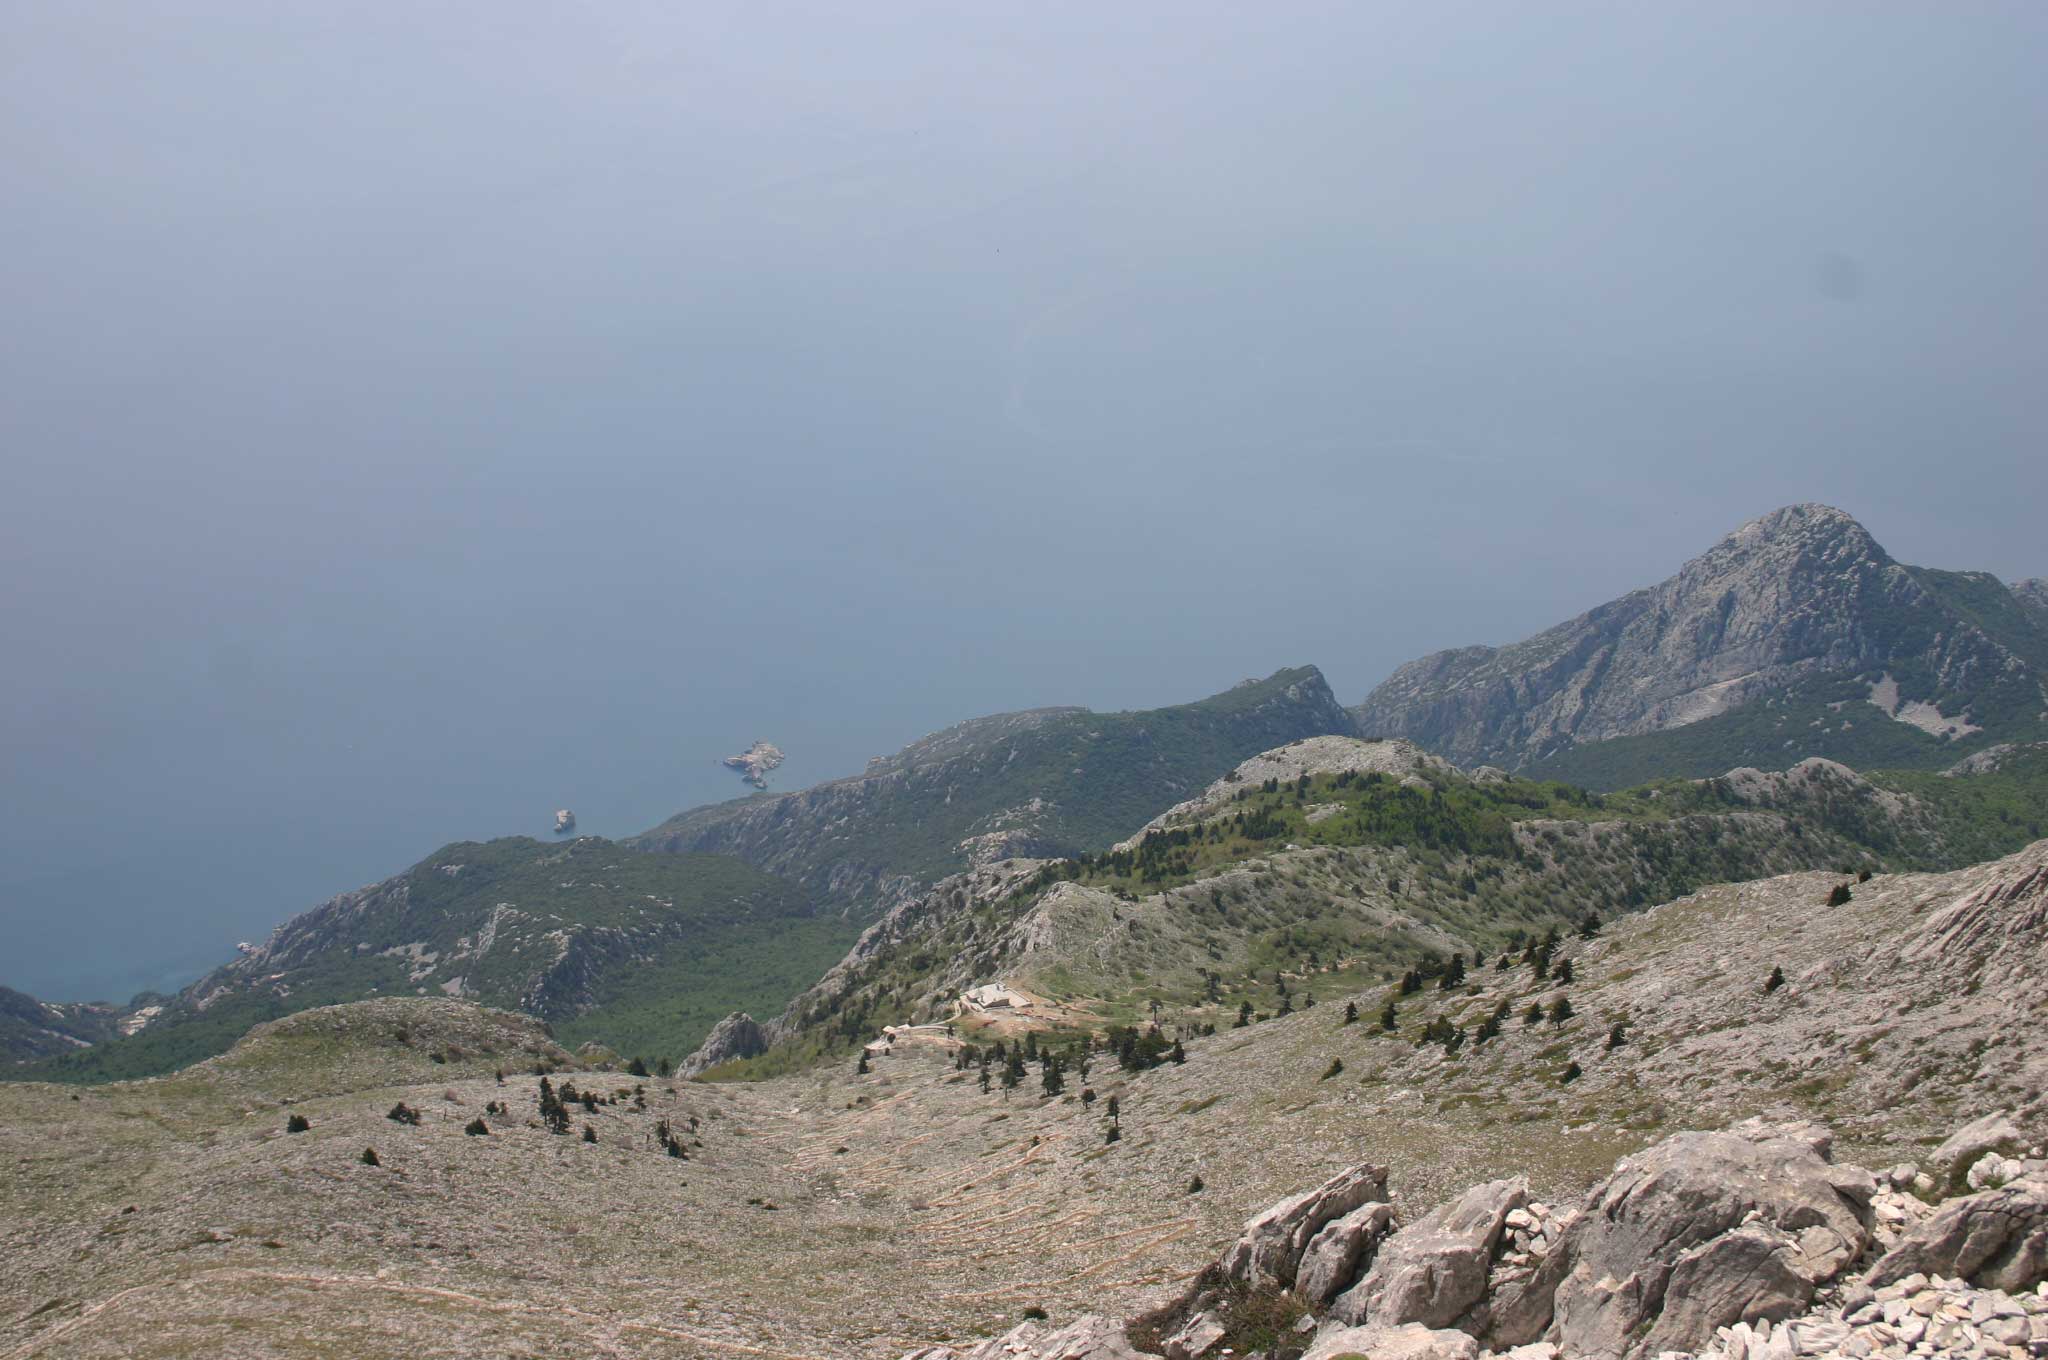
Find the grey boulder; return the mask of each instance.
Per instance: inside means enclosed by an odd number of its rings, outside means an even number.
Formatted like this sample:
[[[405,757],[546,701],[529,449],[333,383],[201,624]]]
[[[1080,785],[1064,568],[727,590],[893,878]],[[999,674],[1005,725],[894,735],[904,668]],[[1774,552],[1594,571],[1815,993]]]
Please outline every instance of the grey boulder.
[[[1340,1173],[1320,1186],[1275,1204],[1247,1222],[1241,1235],[1220,1261],[1224,1274],[1230,1278],[1251,1281],[1263,1278],[1291,1287],[1308,1244],[1327,1225],[1367,1203],[1386,1200],[1387,1167],[1364,1164]]]
[[[1968,1173],[1978,1160],[1987,1154],[1996,1153],[2010,1156],[2024,1152],[2027,1145],[2025,1135],[2006,1113],[1994,1112],[1978,1119],[1956,1131],[1935,1150],[1930,1161],[1939,1186],[1946,1193],[1958,1193],[1966,1186]]]
[[[1361,1272],[1369,1269],[1381,1243],[1393,1231],[1395,1216],[1392,1206],[1382,1202],[1370,1202],[1326,1225],[1309,1242],[1299,1263],[1293,1292],[1307,1305],[1318,1309],[1357,1280]]]
[[[1338,1323],[1389,1328],[1415,1323],[1427,1328],[1448,1328],[1460,1322],[1483,1300],[1507,1216],[1528,1202],[1528,1182],[1518,1178],[1476,1185],[1384,1241],[1364,1279],[1336,1299],[1329,1316]]]
[[[1965,1278],[1980,1286],[2015,1292],[2036,1286],[2048,1275],[2048,1178],[2028,1177],[1994,1189],[1950,1200],[1905,1235],[1873,1267],[1866,1283],[1875,1290],[1917,1273]]]
[[[1774,1126],[1752,1119],[1720,1133],[1681,1133],[1619,1164],[1566,1222],[1556,1245],[1530,1280],[1490,1301],[1484,1334],[1496,1349],[1548,1339],[1576,1359],[1631,1360],[1665,1350],[1699,1351],[1711,1343],[1718,1327],[1802,1311],[1820,1284],[1833,1279],[1859,1257],[1871,1239],[1869,1203],[1876,1184],[1869,1172],[1831,1164],[1828,1132],[1812,1124]]]

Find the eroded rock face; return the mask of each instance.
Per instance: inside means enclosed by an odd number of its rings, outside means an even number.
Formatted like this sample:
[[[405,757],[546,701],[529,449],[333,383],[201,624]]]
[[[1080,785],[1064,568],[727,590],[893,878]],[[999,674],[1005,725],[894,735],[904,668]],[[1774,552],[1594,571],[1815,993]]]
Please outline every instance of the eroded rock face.
[[[1435,1329],[1457,1326],[1485,1297],[1490,1273],[1508,1215],[1528,1203],[1527,1181],[1518,1178],[1477,1185],[1394,1235],[1382,1245],[1368,1273],[1356,1286],[1337,1298],[1329,1316],[1346,1325],[1365,1323],[1386,1329],[1412,1323]]]
[[[2012,1291],[2034,1287],[2048,1276],[2048,1175],[2030,1176],[2012,1183],[1949,1201],[1904,1236],[1872,1269],[1867,1282],[1877,1289],[1917,1274],[1967,1279],[1984,1287]]]
[[[1813,1283],[1798,1269],[1799,1245],[1791,1235],[1762,1223],[1749,1223],[1704,1243],[1679,1257],[1672,1267],[1664,1293],[1663,1311],[1639,1350],[1652,1355],[1695,1344],[1731,1321],[1781,1321],[1802,1312],[1813,1295]],[[1601,1290],[1596,1288],[1564,1305],[1575,1312],[1589,1302],[1599,1307]],[[1561,1334],[1571,1325],[1561,1314],[1559,1328]]]
[[[1381,1243],[1394,1230],[1395,1216],[1392,1206],[1382,1202],[1370,1202],[1323,1227],[1308,1243],[1297,1270],[1293,1291],[1307,1305],[1319,1309],[1369,1269]]]
[[[1326,1226],[1371,1202],[1386,1200],[1387,1167],[1363,1164],[1339,1174],[1316,1188],[1275,1204],[1247,1222],[1240,1238],[1223,1256],[1220,1267],[1229,1278],[1253,1281],[1263,1278],[1283,1285],[1293,1285],[1307,1247]]]
[[[700,1046],[679,1067],[678,1076],[689,1077],[726,1062],[757,1056],[767,1050],[768,1042],[760,1026],[745,1012],[736,1012],[717,1023]]]
[[[1836,1277],[1860,1255],[1871,1238],[1869,1203],[1876,1183],[1869,1173],[1829,1162],[1830,1136],[1815,1125],[1774,1126],[1751,1120],[1720,1133],[1682,1133],[1620,1164],[1565,1225],[1558,1244],[1528,1283],[1491,1303],[1489,1338],[1496,1347],[1534,1342],[1547,1334],[1568,1355],[1627,1360],[1668,1349],[1696,1350],[1713,1339],[1716,1328],[1803,1311],[1818,1285]]]

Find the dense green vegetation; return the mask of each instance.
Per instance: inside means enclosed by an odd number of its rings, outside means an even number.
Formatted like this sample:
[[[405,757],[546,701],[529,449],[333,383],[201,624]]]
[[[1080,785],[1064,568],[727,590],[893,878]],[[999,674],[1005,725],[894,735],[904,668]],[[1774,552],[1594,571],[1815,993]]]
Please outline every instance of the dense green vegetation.
[[[1778,771],[1811,756],[1822,756],[1861,770],[1896,769],[1938,770],[1996,742],[2048,740],[2048,726],[2037,719],[2041,695],[2035,691],[2035,716],[2009,715],[1998,730],[1955,741],[1944,740],[1892,719],[1867,701],[1876,673],[1811,682],[1778,697],[1759,700],[1732,711],[1678,728],[1576,746],[1533,764],[1521,773],[1536,779],[1561,780],[1599,790],[1613,790],[1664,778],[1708,778],[1742,766]]]
[[[706,855],[638,855],[597,837],[551,844],[524,838],[451,844],[396,878],[324,905],[287,923],[262,960],[237,961],[199,981],[143,1032],[8,1072],[14,1078],[92,1082],[155,1075],[222,1052],[255,1024],[314,1007],[378,996],[458,993],[489,1005],[526,1011],[560,1026],[569,1042],[597,1041],[622,1052],[685,1056],[716,1020],[735,1008],[771,1013],[821,973],[849,944],[854,928],[839,919],[817,915],[800,889],[730,858]]]
[[[778,1013],[788,1001],[840,961],[859,933],[859,926],[838,915],[821,915],[790,920],[773,930],[716,933],[706,940],[680,944],[663,958],[602,980],[599,1003],[591,1010],[551,1025],[557,1040],[573,1050],[587,1041],[596,1042],[625,1057],[640,1055],[678,1060],[688,1055],[716,1022],[737,1010],[764,1017]]]
[[[65,1052],[75,1047],[75,1042],[98,1043],[116,1035],[118,1015],[109,1008],[77,1004],[49,1008],[35,998],[0,985],[0,1056],[26,1057]]]
[[[1286,846],[1386,846],[1453,854],[1504,857],[1516,854],[1512,823],[1541,817],[1582,821],[1665,820],[1691,812],[1724,810],[1735,801],[1720,785],[1675,781],[1606,796],[1566,784],[1512,779],[1482,783],[1448,776],[1424,783],[1403,783],[1381,773],[1343,773],[1266,783],[1241,790],[1223,816],[1148,833],[1136,847],[1084,856],[1047,868],[1042,881],[1064,879],[1126,891],[1154,891],[1205,876],[1218,868]]]
[[[2048,836],[2048,745],[2022,749],[2009,755],[1994,772],[1954,777],[1923,771],[1892,771],[1873,774],[1873,783],[1920,799],[1935,812],[1944,853],[1939,862],[1916,867],[1953,867],[1999,857]]]

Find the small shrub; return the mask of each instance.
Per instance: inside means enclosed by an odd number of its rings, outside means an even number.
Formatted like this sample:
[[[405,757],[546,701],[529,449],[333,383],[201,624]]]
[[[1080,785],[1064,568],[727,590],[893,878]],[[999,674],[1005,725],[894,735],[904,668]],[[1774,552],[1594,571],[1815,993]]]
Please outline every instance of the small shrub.
[[[1200,1175],[1196,1174],[1191,1180],[1187,1188],[1187,1193],[1191,1195],[1201,1193],[1205,1188],[1205,1183]]]
[[[1043,1307],[1032,1305],[1022,1309],[1022,1315],[1026,1320],[1043,1321],[1048,1319],[1049,1314]]]
[[[421,1119],[420,1112],[400,1101],[387,1114],[387,1119],[394,1122],[415,1126],[420,1125]]]
[[[1830,907],[1838,907],[1852,901],[1852,893],[1847,883],[1840,883],[1835,886],[1830,893],[1826,903]]]
[[[464,1129],[465,1134],[469,1136],[488,1136],[491,1131],[482,1118],[478,1117],[472,1120]]]
[[[599,1141],[595,1130],[593,1126],[587,1124],[583,1127],[582,1136],[582,1141],[588,1144],[594,1144]]]
[[[302,1115],[293,1114],[288,1117],[285,1131],[289,1134],[301,1133],[309,1130],[311,1126],[309,1121]]]
[[[1333,1058],[1322,1075],[1321,1080],[1329,1080],[1341,1074],[1345,1068],[1341,1058]]]
[[[382,1165],[374,1147],[366,1147],[359,1160],[365,1166],[376,1167]]]
[[[1576,1080],[1583,1074],[1579,1064],[1575,1062],[1570,1062],[1561,1075],[1560,1080],[1561,1085],[1569,1084]]]
[[[1764,994],[1769,995],[1784,986],[1785,980],[1781,967],[1774,967],[1763,988]]]

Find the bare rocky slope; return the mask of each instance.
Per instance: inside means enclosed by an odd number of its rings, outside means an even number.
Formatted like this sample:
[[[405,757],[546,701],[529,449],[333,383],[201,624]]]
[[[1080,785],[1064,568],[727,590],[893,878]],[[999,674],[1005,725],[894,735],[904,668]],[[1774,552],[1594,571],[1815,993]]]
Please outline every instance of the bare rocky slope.
[[[1293,1012],[1207,1034],[1198,1014],[1161,1016],[1184,1039],[1185,1061],[1129,1070],[1100,1045],[1048,1096],[1036,1060],[1017,1090],[982,1089],[960,1046],[1023,1033],[1023,1016],[897,1034],[870,1058],[754,1083],[665,1082],[581,1069],[531,1021],[447,999],[390,999],[302,1013],[260,1031],[228,1055],[171,1077],[82,1089],[21,1083],[0,1086],[0,1209],[15,1228],[0,1285],[0,1356],[548,1355],[886,1357],[1002,1336],[1039,1310],[1045,1332],[1071,1331],[1085,1313],[1136,1321],[1179,1301],[1269,1207],[1357,1168],[1390,1212],[1373,1260],[1319,1252],[1330,1304],[1280,1300],[1229,1343],[1239,1356],[1339,1337],[1353,1314],[1370,1328],[1438,1295],[1397,1280],[1445,1282],[1426,1331],[1455,1330],[1487,1303],[1490,1343],[1557,1326],[1566,1357],[1611,1355],[1602,1318],[1663,1320],[1650,1282],[1697,1245],[1719,1263],[1753,1260],[1785,1296],[1713,1294],[1711,1344],[1812,1323],[1988,1329],[2015,1254],[1997,1245],[1966,1266],[1954,1252],[1998,1223],[2026,1225],[2025,1153],[2048,1119],[2048,842],[1964,871],[1849,878],[1819,870],[1712,888],[1559,940],[1542,970],[1518,953],[1411,992],[1339,958],[1289,974]],[[1995,1205],[1943,1149],[1958,1128],[2004,1109],[2025,1146],[1992,1140],[2019,1168]],[[1618,1187],[1639,1182],[1640,1221],[1684,1225],[1674,1257],[1597,1227]],[[1658,1145],[1687,1129],[1704,1132],[1696,1180],[1669,1181]],[[576,1088],[561,1135],[544,1122],[537,1066]],[[1814,1218],[1821,1186],[1850,1195],[1849,1221]],[[1712,1189],[1763,1157],[1727,1211]],[[1078,1056],[1069,1033],[1038,1029],[1043,1053]],[[1383,1261],[1380,1284],[1325,1322]],[[1802,1120],[1832,1128],[1827,1157]],[[1726,1134],[1752,1117],[1776,1132]],[[1970,1293],[1928,1284],[1968,1276]]]
[[[1568,930],[1709,884],[1826,866],[1850,873],[1961,862],[1935,806],[1817,758],[1780,774],[1738,769],[1720,778],[1603,796],[1491,774],[1467,775],[1405,743],[1312,737],[1254,758],[1108,854],[1066,861],[1007,859],[944,880],[870,926],[846,957],[766,1028],[787,1061],[861,1044],[882,1025],[943,1021],[969,986],[997,980],[1057,1004],[1082,1004],[1098,1022],[1129,1021],[1160,1006],[1226,1018],[1244,1005],[1269,1011],[1284,1003],[1275,974],[1342,959],[1377,976],[1439,968],[1452,953],[1515,947],[1548,930]]]
[[[524,838],[450,845],[399,875],[332,899],[281,924],[270,936],[174,996],[99,1027],[92,1039],[16,1073],[87,1081],[159,1073],[225,1050],[255,1024],[308,1008],[390,995],[448,995],[521,1011],[561,1026],[577,1042],[596,1039],[632,1053],[683,1055],[734,1006],[777,1004],[809,983],[844,949],[852,933],[839,917],[819,914],[801,889],[730,858],[707,855],[643,856],[594,836],[547,844]]]
[[[630,843],[650,852],[700,851],[731,855],[804,886],[816,897],[867,920],[950,872],[1008,857],[1062,855],[1100,848],[1255,753],[1300,737],[1356,731],[1351,718],[1313,666],[1284,670],[1195,703],[1147,711],[1100,713],[1069,706],[995,715],[956,725],[873,762],[862,774],[797,792],[752,797],[684,812]]]
[[[1981,744],[2039,733],[2048,704],[2048,621],[2029,582],[2010,589],[1986,574],[1933,571],[1899,564],[1850,516],[1829,506],[1789,506],[1746,524],[1659,585],[1631,593],[1517,644],[1442,651],[1402,666],[1353,711],[1365,735],[1406,738],[1463,765],[1490,763],[1611,787],[1656,775],[1702,775],[1743,763],[1775,768],[1817,754],[1859,766],[1941,766]]]

